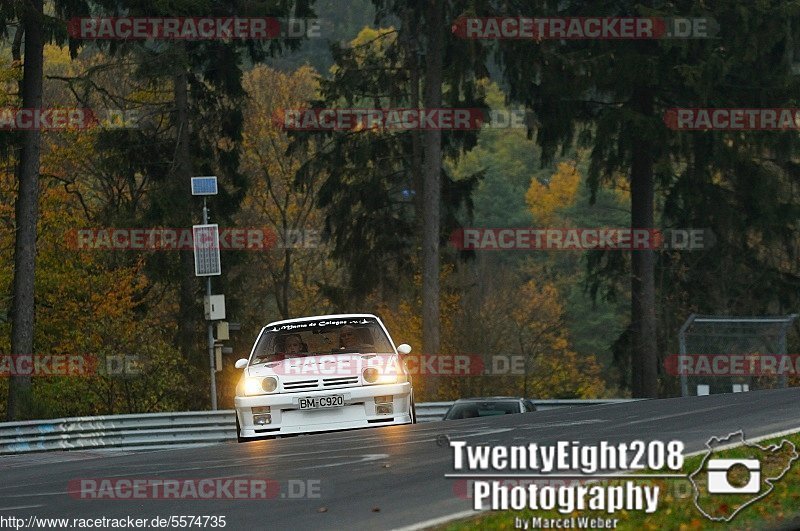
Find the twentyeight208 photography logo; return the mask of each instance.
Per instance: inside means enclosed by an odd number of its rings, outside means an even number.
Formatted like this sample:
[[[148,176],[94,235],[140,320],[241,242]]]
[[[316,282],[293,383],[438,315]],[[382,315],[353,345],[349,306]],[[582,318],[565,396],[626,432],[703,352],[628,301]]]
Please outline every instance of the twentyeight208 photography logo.
[[[514,529],[553,528],[616,528],[620,522],[626,523],[628,517],[614,517],[623,513],[653,515],[660,510],[672,513],[671,500],[692,498],[693,503],[703,516],[714,522],[730,522],[744,509],[772,493],[780,480],[788,481],[785,477],[800,456],[794,444],[786,439],[764,446],[747,441],[742,430],[723,437],[712,436],[698,456],[700,464],[684,469],[684,443],[680,440],[619,443],[582,444],[576,441],[547,445],[532,444],[509,446],[471,445],[442,436],[437,445],[452,447],[454,472],[444,476],[458,481],[453,489],[459,496],[473,499],[473,510],[513,511],[532,510],[534,516],[514,519]],[[668,506],[658,508],[662,493]],[[652,481],[657,479],[670,481],[666,484]],[[690,508],[689,512],[695,523],[694,509]]]

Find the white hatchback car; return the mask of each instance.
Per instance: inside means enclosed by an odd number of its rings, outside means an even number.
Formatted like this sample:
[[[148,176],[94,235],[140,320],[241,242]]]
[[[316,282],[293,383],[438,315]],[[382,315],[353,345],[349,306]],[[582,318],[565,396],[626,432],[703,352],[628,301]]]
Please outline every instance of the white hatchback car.
[[[239,359],[235,368],[245,369],[236,390],[235,405],[239,443],[251,439],[294,434],[415,423],[415,417],[412,384],[402,356],[412,351],[408,344],[395,346],[382,322],[373,314],[345,314],[319,316],[273,322],[262,328],[248,359]]]

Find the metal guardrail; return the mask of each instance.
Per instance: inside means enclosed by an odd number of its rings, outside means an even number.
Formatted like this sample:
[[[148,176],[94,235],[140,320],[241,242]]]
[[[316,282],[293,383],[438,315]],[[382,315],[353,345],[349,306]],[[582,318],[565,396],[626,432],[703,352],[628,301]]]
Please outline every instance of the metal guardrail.
[[[128,451],[200,446],[228,441],[236,438],[235,427],[235,414],[233,410],[215,411],[138,414],[67,418],[6,423],[0,423],[0,455],[80,449]],[[556,408],[598,405],[627,402],[631,399],[594,400],[533,400],[538,410],[542,411]],[[416,403],[418,422],[431,422],[440,420],[453,402]]]
[[[0,455],[44,451],[82,449],[147,450],[179,445],[191,446],[221,442],[236,438],[234,410],[141,414],[62,418],[49,420],[16,422],[0,424]]]

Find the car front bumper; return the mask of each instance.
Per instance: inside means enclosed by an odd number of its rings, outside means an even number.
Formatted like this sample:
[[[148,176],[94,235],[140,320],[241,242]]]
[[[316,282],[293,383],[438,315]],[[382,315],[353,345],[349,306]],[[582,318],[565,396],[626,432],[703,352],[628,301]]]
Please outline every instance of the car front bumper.
[[[361,428],[411,423],[411,383],[404,383],[350,387],[325,390],[240,397],[235,397],[235,408],[240,427],[240,437],[249,438]],[[306,410],[299,410],[299,398],[327,397],[331,395],[344,395],[344,406]],[[259,425],[254,422],[252,408],[269,406],[270,424]],[[379,396],[391,396],[392,414],[379,414],[375,398]]]

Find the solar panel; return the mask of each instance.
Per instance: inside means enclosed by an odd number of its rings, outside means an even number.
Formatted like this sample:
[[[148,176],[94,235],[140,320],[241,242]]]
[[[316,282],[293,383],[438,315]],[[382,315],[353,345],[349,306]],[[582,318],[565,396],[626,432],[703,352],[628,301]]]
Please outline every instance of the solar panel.
[[[221,275],[220,250],[218,224],[211,224],[209,225],[193,225],[193,244],[196,276],[208,276]]]
[[[203,177],[192,177],[191,179],[192,195],[215,195],[218,193],[217,182],[217,176],[205,176]]]

